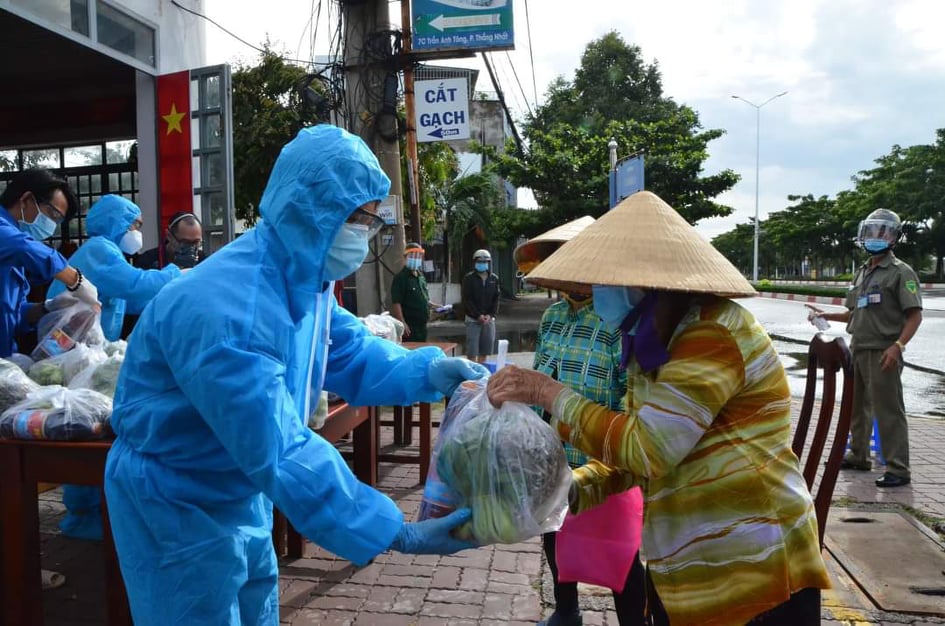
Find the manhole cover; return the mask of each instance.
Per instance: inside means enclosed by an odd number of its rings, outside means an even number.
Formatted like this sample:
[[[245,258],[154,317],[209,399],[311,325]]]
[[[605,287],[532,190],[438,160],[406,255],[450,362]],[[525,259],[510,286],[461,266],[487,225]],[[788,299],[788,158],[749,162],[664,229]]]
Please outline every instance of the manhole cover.
[[[893,512],[838,511],[833,510],[828,522],[826,536],[826,547],[874,602],[884,611],[915,613],[945,614],[945,555],[940,545],[920,530],[901,514]]]

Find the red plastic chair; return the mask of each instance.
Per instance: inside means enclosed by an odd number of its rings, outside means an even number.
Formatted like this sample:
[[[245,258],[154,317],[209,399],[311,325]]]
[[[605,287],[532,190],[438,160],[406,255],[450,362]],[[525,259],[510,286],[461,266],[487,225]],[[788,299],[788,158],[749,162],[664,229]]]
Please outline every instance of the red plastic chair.
[[[853,393],[853,368],[850,350],[842,338],[835,338],[827,343],[819,332],[810,342],[808,356],[807,382],[801,409],[791,448],[801,461],[805,480],[813,498],[818,523],[820,544],[822,549],[829,508],[845,449],[851,421]],[[814,405],[819,398],[820,408],[813,433],[808,442],[808,437]],[[838,373],[842,374],[842,389],[839,410],[835,410]],[[823,370],[822,384],[818,385],[817,369]],[[818,471],[823,468],[820,480],[816,481]],[[832,432],[832,436],[825,456],[825,449]]]

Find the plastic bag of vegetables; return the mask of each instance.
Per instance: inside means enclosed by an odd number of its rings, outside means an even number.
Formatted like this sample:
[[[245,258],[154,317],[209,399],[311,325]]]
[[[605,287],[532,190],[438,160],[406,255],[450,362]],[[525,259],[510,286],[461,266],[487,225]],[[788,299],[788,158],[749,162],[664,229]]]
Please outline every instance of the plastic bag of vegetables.
[[[118,377],[124,358],[123,354],[117,353],[102,361],[93,363],[73,377],[67,386],[71,389],[85,388],[94,390],[110,398],[114,397]]]
[[[102,363],[107,359],[106,355],[101,346],[90,347],[82,343],[76,343],[72,349],[59,355],[38,361],[31,366],[29,372],[30,377],[41,385],[68,385],[75,376],[90,366]]]
[[[19,366],[8,360],[0,359],[0,413],[23,401],[30,393],[38,389],[39,385],[28,377]]]
[[[519,542],[536,535],[557,530],[563,522],[567,511],[571,473],[558,435],[532,410],[524,404],[506,403],[498,410],[488,401],[485,390],[486,379],[464,382],[451,400],[444,417],[431,462],[435,470],[425,486],[421,517],[446,514],[450,507],[469,506],[472,511],[472,521],[457,534],[482,544]]]
[[[23,401],[9,408],[0,415],[0,437],[20,439],[69,440],[85,440],[98,439],[110,434],[109,420],[112,412],[111,399],[97,392],[87,389],[69,389],[59,386],[41,387],[33,392]]]

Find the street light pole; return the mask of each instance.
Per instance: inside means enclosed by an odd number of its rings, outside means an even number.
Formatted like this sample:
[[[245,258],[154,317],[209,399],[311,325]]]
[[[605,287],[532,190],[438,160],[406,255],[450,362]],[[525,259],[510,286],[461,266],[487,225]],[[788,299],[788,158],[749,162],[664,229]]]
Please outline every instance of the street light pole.
[[[759,206],[760,184],[760,116],[761,108],[776,99],[789,93],[784,91],[769,98],[759,105],[737,95],[732,95],[731,98],[743,101],[756,109],[756,159],[755,204],[753,247],[753,267],[752,280],[758,282],[759,260]]]

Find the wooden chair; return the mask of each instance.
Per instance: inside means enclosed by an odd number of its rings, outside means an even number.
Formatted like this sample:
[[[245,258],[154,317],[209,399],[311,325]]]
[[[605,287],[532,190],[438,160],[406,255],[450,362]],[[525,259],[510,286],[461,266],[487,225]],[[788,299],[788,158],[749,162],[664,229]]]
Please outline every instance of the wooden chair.
[[[801,409],[792,444],[793,451],[801,461],[805,480],[813,497],[818,524],[820,544],[822,549],[829,508],[845,449],[851,421],[853,393],[853,369],[851,353],[844,340],[838,337],[827,343],[819,332],[809,344],[806,387]],[[812,438],[808,441],[812,413],[819,396],[820,408]],[[835,410],[838,373],[842,373],[842,389],[839,410]],[[823,371],[821,391],[818,397],[818,369]],[[815,487],[818,471],[823,465],[823,473]],[[825,456],[825,449],[832,431],[832,436]],[[808,452],[804,458],[805,442]]]

